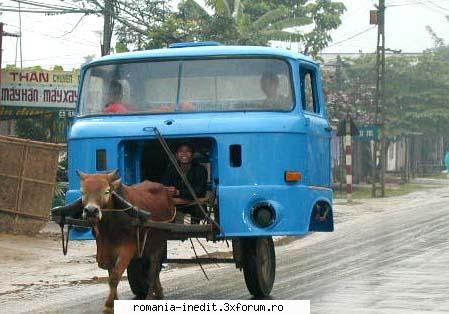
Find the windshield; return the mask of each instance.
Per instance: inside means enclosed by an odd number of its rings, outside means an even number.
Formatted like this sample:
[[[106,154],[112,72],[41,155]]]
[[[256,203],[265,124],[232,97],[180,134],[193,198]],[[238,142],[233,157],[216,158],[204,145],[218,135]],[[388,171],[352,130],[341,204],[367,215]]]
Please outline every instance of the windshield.
[[[277,59],[226,59],[193,60],[160,61],[125,63],[94,66],[87,70],[82,87],[80,105],[80,114],[149,113],[182,111],[183,112],[238,111],[260,111],[264,110],[285,111],[290,111],[293,106],[290,75],[290,69],[287,62]]]

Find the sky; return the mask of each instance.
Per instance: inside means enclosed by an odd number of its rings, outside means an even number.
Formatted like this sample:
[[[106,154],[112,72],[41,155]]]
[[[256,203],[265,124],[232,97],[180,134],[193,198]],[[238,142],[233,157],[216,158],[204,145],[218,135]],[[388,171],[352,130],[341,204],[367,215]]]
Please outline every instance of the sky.
[[[449,14],[449,0],[386,0],[385,23],[385,32],[386,48],[414,53],[420,52],[433,46],[433,42],[432,38],[426,30],[427,25],[431,26],[437,35],[449,43],[449,22],[446,18]],[[332,32],[333,42],[323,52],[341,53],[348,52],[348,53],[361,51],[366,53],[375,51],[377,42],[377,28],[369,23],[369,11],[373,9],[378,2],[373,0],[342,0],[347,8],[342,20],[341,26],[336,30]]]
[[[67,70],[78,67],[85,62],[85,57],[90,56],[99,57],[101,37],[103,22],[100,17],[92,16],[83,16],[79,14],[68,14],[56,16],[46,16],[42,14],[22,13],[21,18],[22,32],[21,41],[22,49],[20,49],[20,40],[14,37],[3,36],[3,53],[2,66],[9,64],[15,64],[20,67],[21,59],[23,67],[38,65],[49,69],[55,65],[61,65]],[[446,18],[449,14],[449,0],[386,0],[386,47],[392,49],[415,53],[432,47],[433,42],[431,37],[426,30],[426,25],[430,25],[438,35],[449,43],[449,23]],[[375,52],[377,32],[376,27],[369,25],[369,10],[373,9],[378,0],[340,0],[346,5],[347,10],[343,16],[341,26],[336,30],[332,32],[333,42],[322,52],[333,53],[340,53]],[[19,14],[11,12],[2,12],[0,19],[5,25],[4,32],[19,34],[20,30]],[[17,7],[17,3],[10,0],[0,0],[0,8]],[[46,4],[59,4],[70,3],[70,0],[34,0]],[[22,8],[28,7],[22,3]]]

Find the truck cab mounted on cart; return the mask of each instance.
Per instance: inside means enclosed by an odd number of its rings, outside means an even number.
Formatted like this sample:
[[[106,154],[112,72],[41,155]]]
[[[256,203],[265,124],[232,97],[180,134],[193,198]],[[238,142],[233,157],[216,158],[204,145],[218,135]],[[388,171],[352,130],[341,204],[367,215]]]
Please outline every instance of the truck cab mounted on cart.
[[[330,146],[331,130],[327,116],[319,65],[308,57],[289,51],[265,47],[228,46],[212,43],[179,43],[169,48],[107,56],[86,65],[81,71],[81,82],[76,116],[69,135],[69,189],[66,200],[70,202],[80,197],[80,181],[75,170],[89,173],[102,172],[118,169],[125,184],[133,184],[145,180],[160,181],[169,159],[158,138],[159,133],[172,149],[187,140],[196,146],[196,158],[208,169],[208,191],[215,201],[212,217],[220,227],[213,236],[213,240],[233,239],[235,263],[244,270],[246,283],[251,293],[259,296],[269,294],[274,281],[275,259],[272,236],[298,236],[313,231],[333,231]]]

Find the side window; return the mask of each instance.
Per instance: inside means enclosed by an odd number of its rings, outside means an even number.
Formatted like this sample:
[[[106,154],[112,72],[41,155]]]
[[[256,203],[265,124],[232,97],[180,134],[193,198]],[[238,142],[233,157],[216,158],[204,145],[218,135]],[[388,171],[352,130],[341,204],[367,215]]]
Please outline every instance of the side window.
[[[315,76],[312,70],[304,70],[302,78],[303,78],[301,87],[302,89],[301,93],[302,95],[303,109],[310,112],[319,113],[320,109],[316,99]]]

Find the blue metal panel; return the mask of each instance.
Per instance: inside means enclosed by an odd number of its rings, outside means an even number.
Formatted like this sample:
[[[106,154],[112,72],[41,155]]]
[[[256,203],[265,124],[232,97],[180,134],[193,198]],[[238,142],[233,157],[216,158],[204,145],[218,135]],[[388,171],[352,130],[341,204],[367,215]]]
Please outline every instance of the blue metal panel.
[[[310,57],[288,50],[268,47],[250,46],[202,46],[200,47],[191,47],[172,49],[168,48],[134,52],[109,55],[95,60],[86,66],[94,64],[129,61],[137,61],[141,60],[163,58],[167,59],[182,58],[195,58],[215,56],[271,56],[289,59],[298,59],[307,61],[316,64],[316,62]]]
[[[70,229],[69,238],[71,240],[90,240],[94,239],[91,228],[75,227],[74,227]],[[68,190],[66,194],[66,203],[70,203],[75,201],[76,200],[81,197],[81,194],[79,190]]]
[[[284,174],[286,170],[296,170],[304,173],[306,165],[306,160],[302,149],[305,143],[305,136],[298,136],[298,134],[292,134],[272,133],[268,134],[254,133],[247,133],[236,136],[234,134],[217,136],[218,148],[218,169],[221,186],[244,186],[281,185],[285,187]],[[229,145],[238,144],[242,146],[242,163],[241,167],[231,167],[229,160]]]
[[[98,138],[94,140],[90,139],[78,140],[71,139],[68,146],[69,160],[68,174],[70,185],[70,189],[79,189],[80,187],[78,174],[77,176],[76,171],[77,170],[88,173],[96,173],[96,149],[105,149],[107,157],[107,171],[110,171],[114,169],[123,169],[123,155],[118,153],[119,143],[120,139],[106,139]]]
[[[304,129],[305,121],[303,117],[297,114],[291,114],[271,112],[231,112],[227,113],[197,113],[175,114],[148,115],[122,116],[117,115],[100,117],[87,117],[77,120],[71,128],[70,139],[122,138],[155,136],[152,127],[157,127],[164,136],[178,135],[187,136],[228,133],[238,134],[243,133],[305,133]],[[170,120],[170,125],[165,123]]]
[[[214,46],[222,46],[223,44],[219,42],[215,41],[203,41],[199,42],[182,42],[174,43],[169,45],[169,48],[176,48],[195,47]]]
[[[331,167],[330,148],[331,132],[326,130],[329,126],[328,122],[319,115],[310,114],[306,114],[306,117],[309,121],[309,127],[307,135],[307,148],[306,150],[307,154],[308,166],[306,174],[307,178],[307,183],[311,185],[321,186],[330,188],[332,183],[331,180]]]
[[[310,143],[304,129],[304,118],[294,114],[284,114],[282,119],[275,114],[254,113],[244,115],[246,119],[241,119],[239,114],[216,115],[209,119],[209,124],[200,118],[201,114],[177,120],[170,127],[160,123],[162,133],[169,138],[183,136],[206,136],[214,138],[217,144],[216,151],[212,152],[212,161],[213,177],[219,179],[220,222],[225,232],[222,236],[265,235],[300,235],[308,231],[310,213],[316,199],[323,197],[331,202],[332,196],[327,192],[311,190],[306,185],[317,185],[328,186],[330,177],[323,167],[326,163],[326,152],[324,147],[316,146],[312,156],[316,163],[311,160],[307,153]],[[71,189],[79,189],[79,180],[75,173],[76,169],[86,172],[95,172],[95,150],[106,149],[108,170],[119,168],[126,184],[136,183],[139,179],[136,174],[140,171],[135,168],[126,169],[133,163],[125,163],[124,158],[134,160],[138,168],[139,149],[133,152],[124,152],[121,142],[124,138],[120,134],[128,141],[141,141],[155,138],[151,131],[142,131],[144,127],[149,125],[147,121],[156,121],[150,124],[155,125],[162,121],[132,117],[110,117],[99,119],[90,118],[78,120],[72,128],[72,138],[69,145],[70,161],[69,172]],[[249,213],[256,201],[268,201],[275,207],[278,220],[273,226],[265,230],[258,229],[250,220]],[[229,159],[229,147],[236,144],[242,146],[242,166],[232,168]],[[287,184],[284,180],[285,170],[297,170],[305,175],[300,183]],[[115,126],[121,119],[120,130]]]
[[[318,200],[325,200],[331,204],[332,200],[332,194],[331,190],[315,190],[302,185],[295,186],[275,185],[269,185],[259,186],[254,185],[250,186],[240,186],[220,187],[220,208],[223,208],[220,213],[220,224],[224,230],[223,237],[247,236],[286,235],[301,235],[307,233],[309,228],[310,216],[313,206]],[[253,222],[250,216],[251,210],[254,205],[262,201],[266,201],[272,204],[275,209],[277,218],[275,223],[270,227],[263,229],[257,227]]]

